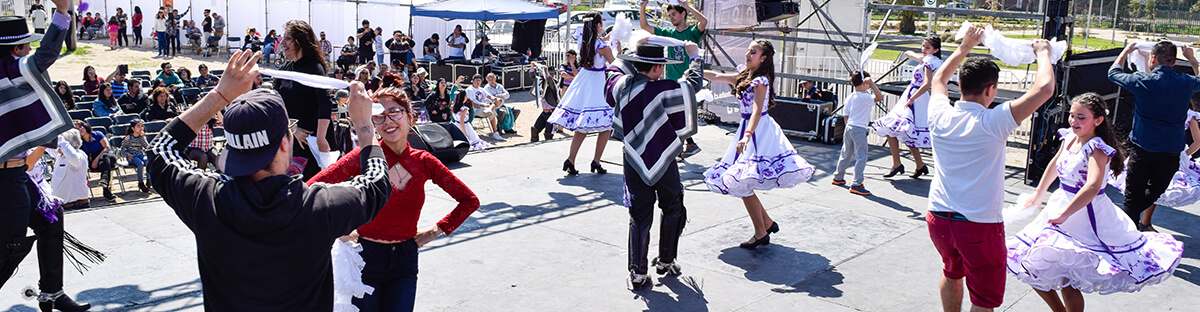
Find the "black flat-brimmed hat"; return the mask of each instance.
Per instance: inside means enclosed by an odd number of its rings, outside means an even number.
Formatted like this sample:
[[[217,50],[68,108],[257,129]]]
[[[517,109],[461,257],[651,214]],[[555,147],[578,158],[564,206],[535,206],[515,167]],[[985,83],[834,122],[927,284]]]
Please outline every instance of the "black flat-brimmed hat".
[[[646,43],[636,45],[636,54],[622,54],[617,56],[617,58],[629,61],[636,62],[654,64],[661,64],[666,65],[683,63],[679,60],[669,59],[665,57],[665,47],[661,45]]]
[[[33,42],[42,39],[43,34],[32,33],[29,28],[25,18],[18,16],[4,16],[0,18],[0,45],[15,45]]]

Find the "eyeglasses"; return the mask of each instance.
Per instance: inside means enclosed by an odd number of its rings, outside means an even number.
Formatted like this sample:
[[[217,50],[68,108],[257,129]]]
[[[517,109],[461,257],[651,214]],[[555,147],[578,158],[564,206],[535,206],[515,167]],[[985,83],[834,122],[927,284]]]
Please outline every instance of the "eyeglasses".
[[[403,108],[394,109],[389,113],[377,115],[372,116],[371,119],[374,124],[381,124],[385,122],[385,118],[394,121],[398,121],[407,114],[407,110]]]

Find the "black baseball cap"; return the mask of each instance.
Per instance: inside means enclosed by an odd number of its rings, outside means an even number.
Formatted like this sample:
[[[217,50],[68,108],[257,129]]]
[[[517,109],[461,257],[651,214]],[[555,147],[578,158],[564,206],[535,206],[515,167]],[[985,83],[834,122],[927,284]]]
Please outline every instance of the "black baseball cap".
[[[250,175],[266,167],[275,157],[278,149],[289,129],[289,121],[283,100],[274,89],[259,88],[237,97],[226,107],[224,115],[227,148],[220,155],[219,162],[227,175],[236,177]]]

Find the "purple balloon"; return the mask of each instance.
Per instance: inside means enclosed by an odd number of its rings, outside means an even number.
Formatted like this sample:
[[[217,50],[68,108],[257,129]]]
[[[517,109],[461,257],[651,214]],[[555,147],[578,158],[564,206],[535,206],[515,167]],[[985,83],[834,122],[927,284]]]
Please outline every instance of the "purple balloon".
[[[78,7],[78,11],[80,12],[84,12],[88,10],[89,6],[90,5],[86,2],[81,2]]]

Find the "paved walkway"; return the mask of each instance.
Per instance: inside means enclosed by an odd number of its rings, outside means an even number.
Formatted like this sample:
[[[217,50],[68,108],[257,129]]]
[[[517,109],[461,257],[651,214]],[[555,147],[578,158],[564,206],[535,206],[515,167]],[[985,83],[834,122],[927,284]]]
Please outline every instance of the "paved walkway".
[[[680,261],[684,273],[678,277],[657,277],[651,290],[629,291],[625,267],[628,213],[621,205],[621,174],[565,176],[558,169],[570,143],[563,140],[472,153],[452,170],[480,196],[483,206],[452,236],[436,240],[422,250],[416,311],[936,311],[940,306],[937,291],[941,263],[928,237],[923,219],[929,179],[880,179],[890,165],[886,148],[872,146],[866,185],[876,196],[860,197],[829,183],[839,147],[798,141],[794,145],[818,170],[810,182],[794,188],[760,193],[763,203],[782,229],[768,246],[750,252],[735,246],[751,236],[750,224],[740,200],[707,192],[700,175],[720,157],[731,139],[721,127],[704,126],[696,138],[705,150],[682,165],[689,221],[681,241]],[[66,216],[67,230],[110,255],[108,260],[82,275],[67,267],[66,292],[103,310],[136,311],[202,311],[194,238],[167,206],[157,201],[72,212]],[[1179,208],[1161,207],[1156,214],[1157,227],[1186,243],[1185,258],[1172,279],[1134,294],[1086,295],[1088,308],[1093,311],[1186,310],[1200,305],[1200,297],[1176,294],[1200,293],[1200,250],[1199,205]],[[23,287],[36,284],[36,256],[29,256],[9,284],[0,289],[0,311],[33,311],[34,304],[16,296]],[[1045,311],[1044,303],[1024,284],[1009,277],[1002,311]],[[453,208],[453,200],[431,183],[420,227],[427,227]],[[1007,200],[1032,189],[1019,183],[1024,172],[1008,170]],[[603,159],[610,172],[620,172],[620,143],[610,142]],[[588,139],[580,155],[591,155],[594,140]],[[1007,227],[1010,234],[1024,226],[1020,223]]]

